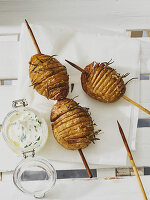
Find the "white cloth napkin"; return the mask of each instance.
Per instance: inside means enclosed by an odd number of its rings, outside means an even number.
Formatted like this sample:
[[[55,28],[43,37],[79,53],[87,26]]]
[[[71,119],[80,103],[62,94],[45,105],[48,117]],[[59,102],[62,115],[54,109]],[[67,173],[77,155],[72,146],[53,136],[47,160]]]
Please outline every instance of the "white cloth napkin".
[[[139,75],[140,69],[139,61],[140,47],[139,41],[121,36],[105,36],[99,33],[92,33],[73,31],[70,28],[56,27],[33,25],[32,28],[42,53],[50,55],[54,54],[58,55],[57,59],[64,65],[67,67],[70,83],[74,83],[74,89],[72,93],[70,91],[68,98],[78,96],[75,100],[80,103],[81,106],[85,106],[90,108],[91,114],[93,119],[97,125],[96,129],[102,129],[101,134],[99,134],[100,141],[98,141],[94,144],[90,144],[87,148],[83,150],[88,162],[92,164],[117,165],[125,165],[127,156],[117,125],[116,121],[119,120],[129,142],[135,144],[135,135],[138,116],[132,113],[133,106],[121,98],[118,102],[110,104],[106,104],[96,101],[85,94],[81,87],[80,78],[81,73],[65,62],[65,58],[77,64],[82,67],[84,67],[93,61],[101,62],[108,61],[112,58],[115,61],[113,67],[121,74],[128,72],[130,72],[129,76],[126,80]],[[40,153],[41,155],[53,160],[57,160],[71,162],[81,162],[81,159],[77,151],[70,151],[65,149],[56,142],[51,131],[49,117],[51,109],[56,102],[54,101],[48,100],[44,97],[40,95],[31,87],[29,87],[30,83],[28,71],[30,57],[37,52],[36,51],[25,24],[22,27],[20,43],[20,53],[21,53],[18,88],[17,93],[17,98],[25,98],[28,100],[29,106],[40,112],[45,118],[49,126],[49,138],[47,144]],[[137,94],[139,91],[137,79],[128,84],[126,95],[129,97],[138,101]],[[135,118],[130,118],[132,114]],[[134,132],[134,142],[132,138]]]

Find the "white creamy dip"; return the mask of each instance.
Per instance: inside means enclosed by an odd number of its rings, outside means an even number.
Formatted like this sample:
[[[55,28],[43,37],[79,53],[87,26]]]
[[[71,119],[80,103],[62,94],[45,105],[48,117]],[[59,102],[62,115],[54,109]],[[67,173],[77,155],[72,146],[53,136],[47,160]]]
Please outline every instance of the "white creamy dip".
[[[30,148],[30,147],[34,148],[35,144],[37,146],[38,142],[40,145],[43,133],[43,123],[41,119],[33,112],[29,110],[21,110],[17,112],[16,112],[12,115],[10,117],[7,123],[6,127],[6,131],[7,137],[10,141],[12,143],[17,147],[25,150]]]

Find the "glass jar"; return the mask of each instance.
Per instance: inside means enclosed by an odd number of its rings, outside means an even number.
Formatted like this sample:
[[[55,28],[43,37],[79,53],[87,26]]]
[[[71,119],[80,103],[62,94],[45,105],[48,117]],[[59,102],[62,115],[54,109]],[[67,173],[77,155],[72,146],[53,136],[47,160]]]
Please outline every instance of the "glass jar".
[[[37,198],[42,198],[49,191],[50,191],[55,184],[56,180],[56,172],[54,168],[47,159],[40,157],[35,157],[35,153],[41,149],[45,144],[47,140],[48,136],[48,128],[46,122],[42,116],[36,111],[32,109],[27,107],[27,103],[25,99],[21,99],[19,100],[13,101],[13,110],[7,114],[3,122],[2,127],[2,134],[5,141],[8,146],[16,153],[21,155],[22,154],[24,158],[17,166],[14,172],[13,177],[13,181],[15,185],[18,189],[24,193],[29,194]]]
[[[34,149],[36,152],[40,150],[45,144],[47,140],[48,136],[48,128],[46,123],[43,117],[36,111],[32,109],[27,107],[27,103],[24,99],[20,99],[22,100],[13,101],[13,110],[7,114],[2,124],[2,131],[3,137],[9,147],[15,152],[19,154],[21,153],[30,151]]]
[[[55,184],[56,180],[56,171],[47,159],[40,157],[33,158],[29,157],[20,162],[18,166],[17,166],[13,175],[13,181],[17,188],[23,192],[24,193],[29,194],[37,198],[43,198],[47,192],[48,192],[52,189]]]

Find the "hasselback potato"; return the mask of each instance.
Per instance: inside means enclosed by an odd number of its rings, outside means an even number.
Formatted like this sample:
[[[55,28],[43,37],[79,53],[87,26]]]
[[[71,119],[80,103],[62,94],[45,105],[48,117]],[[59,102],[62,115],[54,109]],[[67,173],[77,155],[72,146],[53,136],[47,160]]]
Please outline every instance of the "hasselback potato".
[[[66,67],[61,64],[57,59],[52,56],[41,54],[36,54],[31,57],[29,69],[29,74],[31,81],[32,85],[37,92],[42,95],[49,99],[56,100],[58,100],[66,97],[69,91],[69,77],[67,73]]]
[[[102,102],[107,103],[111,103],[116,101],[121,98],[124,94],[126,90],[126,85],[123,80],[123,78],[129,75],[128,73],[121,76],[120,74],[116,72],[116,70],[110,67],[110,64],[112,64],[111,60],[110,62],[99,63],[93,62],[89,65],[84,68],[84,71],[81,76],[81,81],[83,90],[90,96]]]
[[[113,63],[111,60],[108,62],[99,63],[93,62],[89,65],[87,66],[83,69],[70,61],[66,60],[65,61],[67,62],[72,66],[78,70],[82,72],[81,77],[81,82],[83,90],[90,96],[102,102],[107,103],[111,103],[116,101],[120,99],[121,97],[135,106],[142,110],[146,113],[150,115],[150,111],[134,101],[128,97],[124,95],[126,88],[127,83],[134,79],[138,79],[136,78],[132,78],[125,83],[124,84],[123,78],[127,77],[130,74],[128,73],[121,75],[114,69],[109,66]]]
[[[87,108],[82,107],[76,102],[72,99],[64,99],[59,101],[58,101],[54,106],[51,112],[51,117],[50,117],[52,124],[52,128],[54,136],[58,143],[64,147],[64,148],[72,150],[82,149],[86,147],[92,142],[93,142],[98,139],[94,136],[100,131],[94,131],[94,124],[90,115]]]

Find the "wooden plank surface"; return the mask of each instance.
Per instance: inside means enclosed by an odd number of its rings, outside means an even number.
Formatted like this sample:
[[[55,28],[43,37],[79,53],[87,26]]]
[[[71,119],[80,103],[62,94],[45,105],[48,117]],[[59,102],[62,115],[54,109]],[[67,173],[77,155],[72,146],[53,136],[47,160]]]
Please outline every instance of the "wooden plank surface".
[[[14,99],[14,98],[16,91],[16,86],[10,85],[11,86],[6,86],[7,85],[3,86],[0,86],[0,93],[1,97],[0,104],[0,123],[1,125],[4,118],[7,114],[9,112],[12,110],[12,103],[11,103]]]
[[[3,1],[0,1],[0,25],[5,25],[7,24],[12,25],[21,24],[24,18],[28,18],[32,22],[38,22],[42,20],[46,20],[52,23],[58,22],[76,26],[78,24],[78,20],[80,20],[80,26],[86,26],[86,25],[90,27],[99,26],[110,29],[114,30],[118,30],[132,28],[132,29],[137,28],[149,28],[150,7],[149,0],[134,0],[130,1],[120,0],[100,0],[102,1],[96,0],[79,0],[73,1],[67,0],[63,1],[55,0],[51,0],[49,3],[49,0],[35,0],[37,1],[32,0],[28,1],[24,0],[7,0]],[[90,20],[93,23],[89,23],[89,18]]]
[[[19,58],[19,42],[15,41],[1,41],[0,44],[0,58],[1,62],[0,69],[0,79],[4,79],[13,78],[13,79],[17,78],[18,74]],[[3,36],[2,36],[3,38],[5,37]],[[9,37],[7,36],[6,36],[7,38]],[[0,37],[1,39],[1,35]]]
[[[59,199],[64,200],[68,199],[75,200],[89,200],[93,199],[96,200],[100,199],[105,200],[125,200],[129,199],[136,200],[140,200],[142,199],[142,195],[139,186],[135,177],[125,177],[127,178],[113,179],[106,179],[100,178],[91,180],[87,179],[82,180],[80,179],[74,180],[76,179],[62,180],[57,180],[55,187],[48,193],[44,199],[48,200],[52,199],[54,200]],[[0,182],[1,196],[2,199],[13,200],[11,199],[26,200],[33,200],[33,197],[24,194],[17,190],[13,183],[12,173],[7,173],[3,175],[3,180],[4,181]],[[149,176],[145,176],[141,178],[146,191],[146,192],[149,198],[150,197],[149,184]]]

